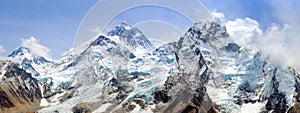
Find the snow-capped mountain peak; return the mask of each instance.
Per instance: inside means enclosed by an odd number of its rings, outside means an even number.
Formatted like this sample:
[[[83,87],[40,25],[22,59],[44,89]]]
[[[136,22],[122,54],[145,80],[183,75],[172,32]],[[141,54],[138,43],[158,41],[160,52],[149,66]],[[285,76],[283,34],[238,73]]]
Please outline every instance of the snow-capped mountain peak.
[[[138,48],[149,50],[152,50],[153,48],[153,46],[150,40],[145,37],[141,31],[137,28],[131,25],[125,23],[121,23],[121,24],[113,28],[114,29],[110,31],[106,34],[109,36],[112,36],[113,40],[120,43],[120,42],[136,50]],[[118,37],[113,37],[116,36]]]
[[[10,57],[20,65],[20,67],[24,69],[30,73],[34,74],[36,76],[43,74],[44,74],[51,65],[53,62],[53,61],[46,59],[44,56],[40,55],[39,54],[34,52],[29,48],[21,46],[15,50],[10,54],[7,56]]]
[[[24,47],[20,47],[18,48],[12,52],[12,53],[8,55],[8,57],[12,57],[24,55],[24,53],[30,53],[30,52],[29,48]]]

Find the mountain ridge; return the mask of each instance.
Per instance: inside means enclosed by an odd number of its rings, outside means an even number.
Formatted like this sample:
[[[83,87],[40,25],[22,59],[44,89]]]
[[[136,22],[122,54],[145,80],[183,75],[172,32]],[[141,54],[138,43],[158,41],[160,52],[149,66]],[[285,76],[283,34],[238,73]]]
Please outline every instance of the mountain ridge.
[[[50,67],[52,65],[53,61],[46,59],[45,56],[39,55],[38,53],[34,53],[31,49],[23,46],[21,46],[19,47],[7,56],[13,59],[17,62],[18,62],[21,68],[23,68],[33,74],[35,75],[33,76],[38,76],[46,72],[48,67]]]
[[[231,39],[221,21],[215,18],[196,23],[176,42],[164,44],[157,48],[147,49],[152,42],[142,35],[143,44],[133,40],[136,33],[142,33],[138,30],[128,31],[123,34],[125,30],[130,30],[132,26],[125,24],[120,25],[106,35],[101,35],[80,48],[75,48],[51,66],[50,70],[42,76],[37,78],[43,86],[42,96],[43,102],[42,107],[38,112],[76,112],[80,111],[93,112],[204,112],[250,112],[249,109],[257,110],[256,112],[287,112],[290,110],[297,110],[293,104],[299,102],[299,74],[294,69],[280,66],[272,63],[266,58],[262,57],[260,52],[250,48],[240,46]],[[142,54],[136,55],[134,48],[137,44],[143,47],[147,50]],[[121,43],[115,38],[124,40],[126,43]]]

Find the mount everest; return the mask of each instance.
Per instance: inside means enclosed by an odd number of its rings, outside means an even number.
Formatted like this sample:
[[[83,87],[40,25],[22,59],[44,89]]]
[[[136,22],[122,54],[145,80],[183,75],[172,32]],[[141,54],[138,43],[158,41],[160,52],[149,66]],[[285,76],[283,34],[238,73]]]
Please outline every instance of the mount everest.
[[[56,61],[49,60],[25,47],[20,47],[13,52],[6,58],[1,58],[0,65],[0,95],[1,99],[0,108],[0,112],[32,112],[51,113],[55,112],[64,113],[73,112],[77,113],[88,112],[100,113],[103,112],[113,112],[117,113],[130,112],[154,112],[175,113],[179,112],[188,113],[219,112],[232,113],[249,112],[253,113],[264,112],[271,112],[275,113],[288,112],[299,112],[299,87],[300,77],[297,71],[290,67],[286,67],[274,64],[267,58],[263,57],[259,51],[238,45],[231,39],[221,21],[215,18],[210,18],[208,20],[196,23],[177,41],[170,43],[163,44],[157,48],[151,45],[151,41],[144,36],[140,30],[123,22],[105,35],[101,35],[90,40],[75,48],[60,59]]]

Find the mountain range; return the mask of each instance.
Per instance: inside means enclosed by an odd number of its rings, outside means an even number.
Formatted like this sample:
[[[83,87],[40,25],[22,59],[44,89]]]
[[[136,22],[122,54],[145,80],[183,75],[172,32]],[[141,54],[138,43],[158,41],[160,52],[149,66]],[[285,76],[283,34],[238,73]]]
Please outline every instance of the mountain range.
[[[7,57],[0,59],[0,112],[16,112],[67,113],[71,112],[78,113],[91,113],[111,112],[118,113],[135,112],[192,113],[247,113],[245,112],[256,113],[265,112],[280,113],[284,112],[295,113],[299,112],[300,76],[298,72],[291,67],[279,66],[268,59],[273,56],[264,57],[261,52],[251,48],[240,46],[232,40],[226,30],[226,28],[219,19],[212,17],[206,20],[196,23],[188,29],[188,31],[176,41],[170,43],[166,43],[156,48],[146,36],[137,28],[126,23],[122,23],[114,28],[106,34],[101,35],[86,42],[70,51],[60,59],[55,61],[49,60],[42,56],[25,47],[19,47]]]

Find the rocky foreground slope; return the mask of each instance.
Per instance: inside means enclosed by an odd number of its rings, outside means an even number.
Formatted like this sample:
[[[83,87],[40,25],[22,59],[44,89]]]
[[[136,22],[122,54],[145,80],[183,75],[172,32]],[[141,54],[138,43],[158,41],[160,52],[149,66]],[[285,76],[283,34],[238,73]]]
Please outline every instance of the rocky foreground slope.
[[[0,105],[0,112],[7,113],[11,112],[12,113],[17,112],[30,111],[34,111],[38,109],[39,107],[40,101],[42,97],[41,93],[41,89],[39,86],[39,82],[28,73],[24,70],[20,68],[15,64],[11,61],[6,59],[2,59],[4,60],[0,60],[0,71],[1,69],[0,76],[0,100],[1,98]]]

